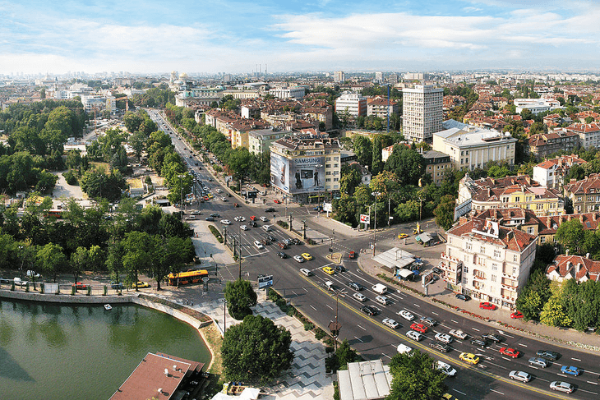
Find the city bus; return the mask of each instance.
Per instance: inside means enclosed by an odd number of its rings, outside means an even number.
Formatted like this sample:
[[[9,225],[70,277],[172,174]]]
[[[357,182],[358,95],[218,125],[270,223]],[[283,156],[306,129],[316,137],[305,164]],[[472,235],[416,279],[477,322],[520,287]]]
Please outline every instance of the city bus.
[[[208,273],[207,270],[196,270],[192,271],[184,272],[174,274],[170,273],[167,277],[168,285],[172,286],[176,286],[194,283],[199,283],[203,277],[208,277]]]

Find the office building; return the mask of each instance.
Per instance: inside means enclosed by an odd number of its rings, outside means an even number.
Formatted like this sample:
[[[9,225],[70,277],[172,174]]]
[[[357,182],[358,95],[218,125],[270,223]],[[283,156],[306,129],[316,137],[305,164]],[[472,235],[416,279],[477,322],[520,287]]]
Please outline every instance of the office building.
[[[403,133],[406,140],[419,142],[426,141],[431,142],[433,133],[438,132],[442,130],[443,108],[443,88],[435,88],[431,85],[418,85],[413,89],[403,89]]]

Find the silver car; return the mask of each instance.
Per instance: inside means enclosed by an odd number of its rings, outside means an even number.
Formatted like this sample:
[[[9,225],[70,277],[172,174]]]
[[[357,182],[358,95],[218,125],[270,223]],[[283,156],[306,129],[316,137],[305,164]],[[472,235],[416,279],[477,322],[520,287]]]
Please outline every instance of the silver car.
[[[572,393],[574,390],[574,386],[571,384],[567,382],[561,381],[554,381],[550,383],[550,388],[555,391],[559,391],[567,393]]]
[[[532,376],[524,371],[520,371],[514,370],[509,373],[510,380],[511,379],[520,381],[524,383],[528,383],[532,378]]]
[[[397,313],[397,314],[401,316],[403,318],[409,321],[411,321],[415,319],[415,317],[413,314],[406,310],[402,310]]]
[[[537,357],[531,357],[528,361],[530,365],[534,366],[535,367],[545,368],[548,366],[548,362],[545,359]]]
[[[363,294],[359,293],[354,293],[353,296],[355,299],[361,302],[364,302],[368,299]]]
[[[417,341],[421,341],[424,337],[422,334],[415,331],[409,330],[406,334],[407,337],[413,340]]]
[[[447,344],[451,343],[453,339],[452,338],[450,335],[442,333],[438,333],[434,336],[436,340],[441,342]]]
[[[394,320],[389,318],[385,318],[382,322],[383,324],[393,329],[397,329],[399,326],[398,322],[397,322]]]

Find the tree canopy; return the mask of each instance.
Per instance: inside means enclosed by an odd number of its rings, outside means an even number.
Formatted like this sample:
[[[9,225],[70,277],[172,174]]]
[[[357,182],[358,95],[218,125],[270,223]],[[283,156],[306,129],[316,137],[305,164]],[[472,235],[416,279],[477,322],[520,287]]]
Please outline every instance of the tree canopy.
[[[390,394],[386,398],[386,400],[402,400],[406,399],[417,400],[429,400],[440,399],[443,394],[448,389],[444,382],[446,375],[441,371],[435,368],[435,360],[429,354],[414,350],[409,353],[397,354],[392,358],[389,365],[392,376],[392,382]]]

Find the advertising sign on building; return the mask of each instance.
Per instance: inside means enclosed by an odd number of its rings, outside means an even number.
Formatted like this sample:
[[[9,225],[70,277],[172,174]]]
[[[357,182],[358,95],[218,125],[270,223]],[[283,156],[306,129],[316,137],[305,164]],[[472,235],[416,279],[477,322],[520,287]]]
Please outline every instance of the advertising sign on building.
[[[295,194],[316,192],[324,190],[325,172],[324,157],[300,157],[289,160],[279,154],[271,153],[271,183],[285,192]]]
[[[258,278],[258,285],[259,289],[264,288],[269,286],[273,286],[273,275],[268,275],[266,276],[265,276]]]
[[[486,236],[490,236],[498,239],[499,231],[499,226],[497,221],[485,220],[487,221],[479,220],[473,220],[473,232],[475,232]]]
[[[369,215],[361,214],[360,217],[360,223],[366,224],[370,224],[370,217]]]
[[[328,212],[332,212],[332,203],[323,203],[323,211]]]

